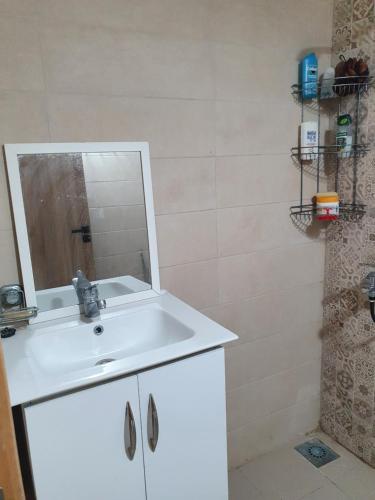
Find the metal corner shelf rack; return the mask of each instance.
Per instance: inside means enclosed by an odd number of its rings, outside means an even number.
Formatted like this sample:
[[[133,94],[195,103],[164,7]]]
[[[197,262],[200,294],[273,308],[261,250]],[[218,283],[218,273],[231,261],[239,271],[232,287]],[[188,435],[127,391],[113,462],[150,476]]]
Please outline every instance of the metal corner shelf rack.
[[[316,192],[319,192],[323,163],[330,163],[333,167],[335,191],[338,192],[339,184],[340,161],[351,160],[353,171],[353,178],[352,199],[350,203],[340,202],[339,215],[336,219],[353,222],[358,222],[366,212],[366,206],[357,202],[357,180],[358,160],[366,156],[370,149],[369,144],[359,142],[359,127],[361,104],[361,99],[375,84],[375,80],[373,76],[361,77],[355,76],[335,78],[332,88],[334,95],[328,98],[321,98],[321,82],[317,86],[317,97],[309,100],[303,99],[301,85],[292,85],[292,94],[301,106],[301,124],[304,120],[306,108],[317,113],[318,129],[318,146],[314,148],[291,147],[291,156],[299,164],[300,176],[300,191],[299,204],[290,207],[290,215],[297,225],[308,224],[315,220],[317,212],[313,203],[304,203],[304,174],[313,171],[316,177]],[[349,153],[343,153],[337,144],[321,145],[320,137],[321,133],[321,111],[323,106],[329,106],[328,114],[333,112],[337,117],[341,114],[342,99],[347,99],[350,95],[355,99],[353,127],[353,144]],[[332,102],[336,105],[332,112]]]

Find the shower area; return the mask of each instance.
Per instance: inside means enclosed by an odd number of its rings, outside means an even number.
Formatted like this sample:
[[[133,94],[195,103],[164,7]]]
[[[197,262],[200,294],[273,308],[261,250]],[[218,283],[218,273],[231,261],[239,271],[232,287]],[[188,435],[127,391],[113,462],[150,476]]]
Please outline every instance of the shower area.
[[[360,141],[369,145],[370,153],[357,161],[355,169],[350,159],[341,162],[338,190],[343,197],[350,196],[355,185],[358,202],[366,205],[366,215],[358,222],[336,222],[327,228],[325,275],[324,326],[321,334],[323,343],[321,399],[321,426],[324,431],[363,460],[375,467],[375,357],[374,324],[371,317],[368,299],[362,290],[361,284],[366,275],[375,269],[375,92],[371,90],[363,96],[358,120]],[[362,58],[367,62],[372,76],[375,71],[375,29],[373,0],[334,0],[332,66],[336,65],[342,55],[347,59],[352,57]],[[351,112],[355,98],[346,101],[347,111]]]

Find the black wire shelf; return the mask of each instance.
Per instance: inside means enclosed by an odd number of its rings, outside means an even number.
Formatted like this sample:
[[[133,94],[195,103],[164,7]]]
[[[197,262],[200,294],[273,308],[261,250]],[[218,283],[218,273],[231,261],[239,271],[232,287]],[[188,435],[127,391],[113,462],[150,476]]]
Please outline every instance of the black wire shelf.
[[[342,146],[336,144],[336,145],[321,146],[307,147],[295,147],[291,148],[291,153],[292,157],[297,158],[302,161],[310,161],[317,160],[319,157],[324,156],[336,157],[341,159],[350,158],[361,158],[365,157],[370,150],[370,144],[352,144],[349,151],[346,152],[342,150]]]
[[[358,169],[362,166],[362,160],[372,149],[369,144],[362,142],[360,135],[362,101],[367,99],[368,91],[375,86],[375,78],[367,74],[350,77],[333,77],[329,80],[321,78],[314,88],[317,95],[313,98],[307,98],[303,96],[303,85],[296,84],[292,86],[292,95],[301,107],[301,124],[306,120],[305,111],[309,110],[309,118],[312,113],[317,116],[318,136],[317,145],[312,147],[305,147],[299,146],[291,148],[291,155],[294,164],[298,164],[300,172],[300,204],[290,207],[290,216],[293,223],[298,229],[307,234],[317,234],[324,233],[328,223],[337,223],[341,221],[360,223],[366,212],[366,206],[357,202]],[[341,202],[334,213],[334,208],[325,211],[313,202],[308,203],[304,194],[304,178],[306,174],[316,177],[316,193],[320,193],[321,179],[329,176],[334,182],[333,190],[338,193],[340,185],[339,181],[342,167],[352,169],[353,174],[352,178],[351,199],[346,195],[347,203]],[[320,145],[321,127],[321,116],[323,112],[330,117],[336,117],[336,121],[346,108],[342,99],[349,99],[353,95],[353,102],[349,100],[353,122],[352,129],[352,136],[353,144],[349,145],[338,144]],[[331,143],[336,139],[324,137],[324,142]],[[311,82],[307,82],[307,89],[313,88]]]
[[[344,97],[349,95],[362,94],[366,93],[369,89],[375,86],[375,80],[373,76],[346,76],[342,77],[335,77],[332,87],[334,93],[333,97],[323,98],[321,96],[322,85],[326,86],[326,82],[323,84],[323,80],[316,83],[317,92],[317,97],[312,99],[318,99],[326,101],[337,98]],[[296,96],[303,101],[311,100],[311,98],[302,99],[302,84],[292,84],[292,95]],[[311,82],[306,82],[306,84],[311,85]]]
[[[328,221],[336,221],[338,220],[350,222],[357,222],[361,220],[366,213],[366,205],[362,204],[344,203],[340,203],[338,216],[320,217],[317,213],[317,207],[313,204],[303,204],[290,207],[290,216],[297,221],[306,223],[310,223],[315,220]]]

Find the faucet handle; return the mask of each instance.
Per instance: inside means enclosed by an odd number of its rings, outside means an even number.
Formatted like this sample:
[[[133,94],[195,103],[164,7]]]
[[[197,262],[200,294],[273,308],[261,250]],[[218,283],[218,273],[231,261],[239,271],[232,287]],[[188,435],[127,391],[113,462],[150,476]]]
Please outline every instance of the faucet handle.
[[[83,297],[84,301],[93,302],[98,300],[99,296],[98,288],[96,284],[95,285],[91,285],[86,288],[83,289],[82,292]]]
[[[107,304],[106,305],[106,300],[104,299],[99,299],[98,301],[97,299],[97,304],[99,309],[105,309]]]

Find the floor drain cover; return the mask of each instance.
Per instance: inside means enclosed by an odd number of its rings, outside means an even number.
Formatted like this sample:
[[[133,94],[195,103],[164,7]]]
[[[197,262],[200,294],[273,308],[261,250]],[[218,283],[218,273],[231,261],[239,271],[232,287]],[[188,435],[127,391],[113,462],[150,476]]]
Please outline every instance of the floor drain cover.
[[[331,462],[340,456],[320,440],[315,438],[295,447],[296,452],[297,451],[318,468]]]

